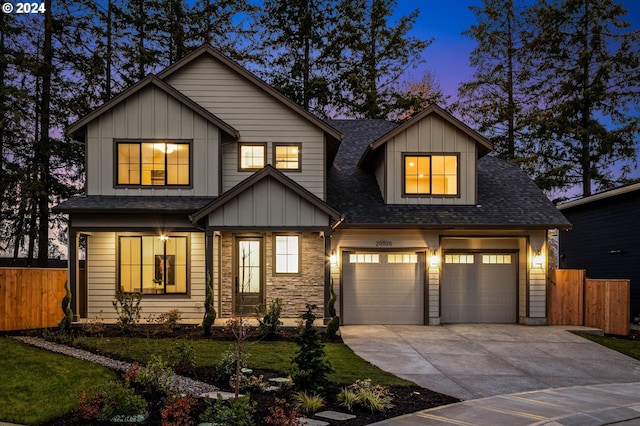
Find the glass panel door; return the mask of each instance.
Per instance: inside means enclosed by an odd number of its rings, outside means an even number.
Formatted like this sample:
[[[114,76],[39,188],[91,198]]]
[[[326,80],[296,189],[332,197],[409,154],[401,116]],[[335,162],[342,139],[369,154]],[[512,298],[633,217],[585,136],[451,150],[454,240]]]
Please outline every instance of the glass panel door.
[[[236,246],[235,291],[234,297],[235,303],[235,308],[234,310],[236,314],[253,314],[255,311],[255,306],[261,303],[262,299],[262,283],[263,279],[262,260],[262,239],[258,238],[240,238],[236,240]]]

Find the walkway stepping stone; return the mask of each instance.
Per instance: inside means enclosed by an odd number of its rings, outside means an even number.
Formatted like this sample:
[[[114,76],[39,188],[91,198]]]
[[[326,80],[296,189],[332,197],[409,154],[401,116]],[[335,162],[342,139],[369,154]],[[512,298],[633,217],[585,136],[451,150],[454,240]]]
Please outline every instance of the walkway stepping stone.
[[[325,418],[331,420],[343,421],[352,419],[356,417],[355,415],[344,413],[333,411],[325,411],[317,413],[314,415],[317,417]]]
[[[306,418],[304,417],[300,417],[299,419],[302,425],[309,426],[328,426],[331,424],[330,423],[319,420]]]
[[[210,392],[201,394],[200,397],[205,397],[217,400],[219,395],[221,396],[222,400],[228,400],[234,398],[235,398],[235,393],[231,392],[217,391],[213,391],[215,392]],[[239,393],[239,397],[243,397],[244,395]]]

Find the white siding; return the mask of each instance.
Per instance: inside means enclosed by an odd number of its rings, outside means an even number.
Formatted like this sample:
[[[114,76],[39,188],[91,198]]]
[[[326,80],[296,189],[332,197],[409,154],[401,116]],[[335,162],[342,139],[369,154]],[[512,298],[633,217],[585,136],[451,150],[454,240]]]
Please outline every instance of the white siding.
[[[320,198],[325,200],[324,187],[325,172],[324,161],[324,136],[322,131],[255,85],[251,83],[229,68],[208,56],[204,55],[166,78],[168,83],[239,131],[240,135],[240,142],[257,143],[267,143],[267,163],[273,163],[273,143],[301,143],[301,172],[284,172]],[[223,145],[223,175],[222,188],[223,192],[231,188],[249,176],[252,172],[238,172],[238,147],[235,142]]]
[[[116,320],[117,316],[112,304],[115,297],[117,282],[116,234],[112,232],[93,233],[87,240],[87,261],[88,317],[109,320]],[[205,287],[205,254],[204,233],[190,233],[190,294],[173,296],[155,296],[142,299],[142,319],[168,312],[172,309],[179,309],[182,313],[182,320],[192,322],[200,321],[204,313]]]
[[[476,163],[477,151],[475,142],[467,135],[437,115],[433,114],[425,117],[390,140],[380,149],[385,149],[385,162],[376,167],[387,167],[387,174],[376,169],[376,176],[381,190],[386,197],[385,201],[389,204],[445,204],[468,205],[476,204]],[[403,197],[403,153],[455,153],[459,154],[459,174],[458,179],[459,197]],[[383,179],[386,179],[386,194]]]
[[[219,148],[220,132],[218,128],[195,113],[190,109],[154,86],[148,87],[131,96],[88,124],[87,129],[86,153],[87,163],[87,195],[147,195],[172,196],[176,195],[195,196],[219,196]],[[115,140],[141,140],[193,140],[192,151],[192,189],[142,188],[114,188],[114,166]]]
[[[301,226],[322,227],[328,227],[330,219],[326,213],[319,209],[279,182],[271,178],[265,178],[215,210],[209,216],[209,225],[213,227],[244,227],[248,226],[265,227],[297,227]]]

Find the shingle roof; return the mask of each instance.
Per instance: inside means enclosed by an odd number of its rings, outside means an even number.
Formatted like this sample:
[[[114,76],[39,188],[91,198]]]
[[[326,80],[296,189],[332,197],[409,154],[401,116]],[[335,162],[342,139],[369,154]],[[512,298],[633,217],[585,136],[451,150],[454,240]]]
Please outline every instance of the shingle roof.
[[[96,213],[105,212],[114,213],[121,212],[132,213],[141,212],[148,213],[152,211],[160,213],[181,213],[190,214],[200,209],[215,199],[217,197],[201,197],[167,196],[162,197],[152,196],[77,196],[69,199],[54,207],[53,211],[68,213]]]
[[[519,167],[491,156],[485,156],[478,161],[478,205],[465,206],[391,205],[385,205],[374,174],[357,167],[358,160],[369,144],[393,128],[394,124],[379,120],[330,120],[330,124],[343,133],[344,137],[333,167],[329,170],[327,180],[328,203],[346,216],[342,227],[373,227],[472,228],[567,228],[571,225]]]

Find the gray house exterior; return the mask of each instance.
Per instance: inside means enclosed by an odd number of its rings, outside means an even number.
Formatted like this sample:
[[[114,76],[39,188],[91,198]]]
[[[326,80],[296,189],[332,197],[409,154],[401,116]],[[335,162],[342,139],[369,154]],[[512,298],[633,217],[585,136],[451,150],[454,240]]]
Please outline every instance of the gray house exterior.
[[[282,299],[284,318],[297,318],[308,303],[324,308],[333,282],[342,324],[431,324],[469,322],[544,324],[546,320],[546,229],[570,227],[568,222],[518,167],[490,156],[492,143],[434,104],[399,126],[380,120],[319,120],[210,46],[203,46],[157,75],[149,76],[69,127],[66,133],[86,145],[86,196],[73,198],[54,208],[69,215],[70,284],[75,295],[74,311],[91,318],[116,319],[111,304],[117,290],[143,293],[143,316],[157,315],[177,307],[187,321],[202,319],[207,282],[213,289],[215,307],[222,321],[240,313],[251,315],[255,304]],[[78,239],[87,239],[86,285],[80,286],[78,278]]]

